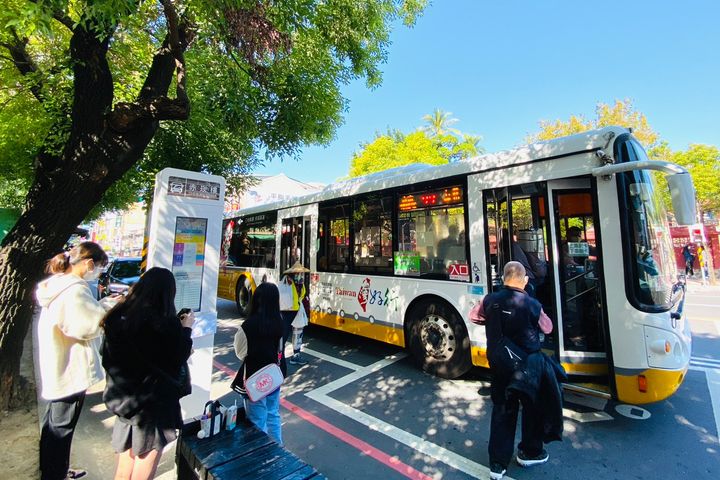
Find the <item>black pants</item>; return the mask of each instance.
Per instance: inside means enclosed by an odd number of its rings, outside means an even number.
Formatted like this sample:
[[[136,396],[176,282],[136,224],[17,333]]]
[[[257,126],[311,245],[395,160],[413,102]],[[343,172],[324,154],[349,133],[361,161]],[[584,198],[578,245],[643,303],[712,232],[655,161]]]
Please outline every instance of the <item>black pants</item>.
[[[43,419],[40,442],[40,467],[42,480],[60,480],[65,479],[68,471],[72,439],[82,408],[86,393],[83,391],[65,398],[51,401],[48,405]]]
[[[285,325],[285,329],[283,337],[283,349],[290,338],[292,334],[292,323],[297,315],[297,311],[281,311],[281,315],[284,321]]]
[[[508,467],[513,454],[517,419],[521,402],[516,396],[501,402],[493,402],[490,437],[488,450],[491,463],[496,462]],[[517,447],[529,456],[537,456],[542,452],[543,444],[543,426],[541,417],[530,402],[523,402],[522,425],[522,440]]]

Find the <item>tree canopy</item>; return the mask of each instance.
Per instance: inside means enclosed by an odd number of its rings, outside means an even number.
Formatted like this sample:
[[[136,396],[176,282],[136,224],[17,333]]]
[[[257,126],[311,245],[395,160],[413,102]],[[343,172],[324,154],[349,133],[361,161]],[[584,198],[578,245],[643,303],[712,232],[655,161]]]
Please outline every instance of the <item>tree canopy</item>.
[[[361,150],[355,153],[351,159],[349,177],[361,176],[388,169],[415,163],[424,163],[432,165],[439,165],[471,157],[484,151],[479,145],[481,137],[476,135],[465,134],[454,128],[449,127],[458,120],[451,118],[452,113],[436,109],[433,114],[423,116],[426,125],[408,134],[403,133],[397,130],[391,130],[384,134],[377,134],[374,140],[362,145]]]
[[[132,113],[146,81],[156,53],[166,45],[170,31],[167,12],[174,12],[180,37],[186,36],[181,96],[186,95],[192,108],[186,118],[165,118],[140,161],[104,194],[98,210],[120,207],[136,198],[139,189],[151,186],[154,173],[167,166],[211,172],[240,180],[254,165],[272,158],[297,157],[304,144],[325,144],[331,140],[347,106],[339,87],[353,79],[364,78],[370,88],[381,81],[380,63],[386,61],[390,29],[396,20],[410,25],[425,6],[425,0],[378,0],[358,2],[352,0],[277,2],[249,0],[161,0],[156,2],[121,0],[95,2],[60,0],[7,0],[7,7],[0,12],[0,187],[0,206],[21,207],[34,177],[34,162],[41,151],[61,152],[73,125],[74,75],[71,39],[76,29],[84,28],[107,43],[107,64],[112,85],[107,113]],[[181,86],[175,78],[173,87]]]
[[[691,173],[696,191],[697,202],[700,213],[720,213],[720,149],[716,146],[697,144],[691,144],[686,151],[670,152],[669,160],[686,168]]]
[[[632,128],[633,134],[643,145],[647,149],[651,149],[657,145],[659,140],[658,134],[651,128],[645,115],[635,110],[630,99],[617,100],[611,105],[599,102],[596,107],[595,118],[588,120],[581,115],[571,115],[568,120],[540,121],[540,131],[527,137],[528,143],[562,137],[600,128],[615,125]]]
[[[632,128],[632,134],[642,143],[651,159],[669,161],[686,167],[692,176],[699,209],[703,212],[720,213],[720,152],[717,146],[691,144],[685,151],[673,151],[668,144],[653,130],[644,114],[635,110],[630,100],[617,100],[611,105],[599,103],[596,108],[596,118],[588,121],[581,116],[571,115],[568,120],[540,121],[540,132],[528,136],[528,141],[547,140],[612,125],[624,126]],[[664,196],[666,207],[671,205],[669,191]],[[656,178],[664,175],[657,173]]]
[[[167,166],[234,176],[269,158],[298,155],[303,145],[330,142],[347,106],[340,89],[351,80],[364,79],[370,88],[382,81],[379,65],[387,59],[390,30],[400,22],[411,25],[427,0],[155,0],[4,0],[0,15],[0,203],[5,206],[22,206],[22,213],[0,246],[0,407],[7,408],[16,397],[23,340],[31,319],[34,285],[42,276],[44,261],[59,251],[76,227],[95,209],[118,207],[136,198],[138,190],[150,183],[153,173]]]

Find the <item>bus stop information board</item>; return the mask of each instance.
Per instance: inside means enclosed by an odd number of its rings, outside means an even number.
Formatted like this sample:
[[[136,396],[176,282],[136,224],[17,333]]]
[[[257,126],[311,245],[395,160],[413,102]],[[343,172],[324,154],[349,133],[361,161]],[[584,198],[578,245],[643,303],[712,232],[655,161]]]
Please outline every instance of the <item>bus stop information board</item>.
[[[177,309],[190,308],[194,311],[199,311],[201,306],[203,272],[205,261],[205,248],[207,228],[207,219],[201,218],[177,217],[175,231],[172,270],[176,280],[176,291],[175,304]]]
[[[224,203],[225,181],[223,177],[170,168],[166,168],[157,174],[148,225],[147,268],[158,267],[169,269],[175,278],[176,288],[175,303],[176,309],[189,308],[195,312],[195,321],[192,327],[193,351],[188,362],[193,386],[192,393],[180,400],[184,419],[201,414],[210,396],[215,332],[217,327],[217,283],[219,267],[219,248],[222,238],[222,219]]]

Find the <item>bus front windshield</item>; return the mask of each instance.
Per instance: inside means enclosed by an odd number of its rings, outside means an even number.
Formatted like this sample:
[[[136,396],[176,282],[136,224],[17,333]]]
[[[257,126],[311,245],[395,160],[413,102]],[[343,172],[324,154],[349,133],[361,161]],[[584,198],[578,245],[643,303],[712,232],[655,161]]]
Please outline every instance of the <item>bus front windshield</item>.
[[[654,178],[645,171],[625,172],[625,196],[627,203],[626,208],[622,209],[628,217],[628,224],[630,231],[630,255],[635,259],[630,259],[632,275],[631,282],[631,289],[638,303],[653,310],[670,308],[675,264],[666,211],[660,191],[655,185]],[[626,142],[627,150],[632,160],[644,160],[645,152],[633,142]]]

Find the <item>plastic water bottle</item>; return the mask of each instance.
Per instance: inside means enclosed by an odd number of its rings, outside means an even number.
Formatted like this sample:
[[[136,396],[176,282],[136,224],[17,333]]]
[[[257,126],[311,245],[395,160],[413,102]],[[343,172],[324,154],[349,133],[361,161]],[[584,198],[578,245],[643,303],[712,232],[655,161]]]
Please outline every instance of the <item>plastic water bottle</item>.
[[[226,424],[226,430],[232,430],[235,428],[237,420],[237,410],[236,399],[234,405],[230,406],[227,411]]]
[[[209,415],[203,414],[200,421],[201,428],[197,435],[200,439],[209,437],[210,435],[210,420],[208,416]]]

